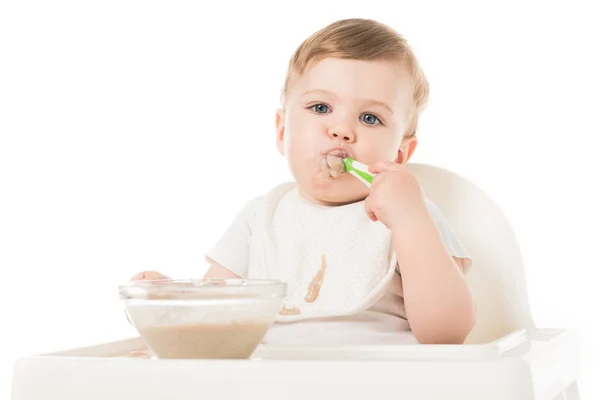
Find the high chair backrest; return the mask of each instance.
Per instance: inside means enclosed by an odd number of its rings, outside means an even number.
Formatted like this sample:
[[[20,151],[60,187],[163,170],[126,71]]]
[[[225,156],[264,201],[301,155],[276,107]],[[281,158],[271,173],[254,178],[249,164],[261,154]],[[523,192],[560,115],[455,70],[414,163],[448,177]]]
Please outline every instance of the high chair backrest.
[[[530,329],[534,327],[530,312],[527,295],[524,269],[519,246],[512,228],[502,212],[494,202],[470,181],[448,170],[427,164],[410,163],[406,166],[413,172],[420,182],[427,198],[434,202],[448,221],[452,229],[472,257],[473,263],[467,275],[467,280],[475,298],[477,311],[477,322],[466,343],[486,343],[494,340],[517,329]]]

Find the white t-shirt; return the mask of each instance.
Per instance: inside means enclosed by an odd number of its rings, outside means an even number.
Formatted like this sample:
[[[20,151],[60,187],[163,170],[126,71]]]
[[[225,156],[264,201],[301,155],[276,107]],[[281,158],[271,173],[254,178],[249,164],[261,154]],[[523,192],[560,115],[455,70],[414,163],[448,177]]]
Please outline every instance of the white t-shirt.
[[[259,279],[278,279],[287,283],[288,292],[277,320],[265,337],[264,342],[274,344],[348,345],[355,344],[388,344],[417,343],[410,330],[405,311],[401,279],[392,243],[391,232],[380,222],[373,223],[366,215],[363,202],[340,206],[322,206],[311,203],[301,197],[295,182],[278,186],[266,195],[248,202],[219,241],[207,254],[207,258],[221,265],[242,278]],[[439,230],[449,252],[454,257],[467,259],[466,266],[470,265],[470,257],[453,233],[440,211],[431,201],[427,200],[427,207]]]

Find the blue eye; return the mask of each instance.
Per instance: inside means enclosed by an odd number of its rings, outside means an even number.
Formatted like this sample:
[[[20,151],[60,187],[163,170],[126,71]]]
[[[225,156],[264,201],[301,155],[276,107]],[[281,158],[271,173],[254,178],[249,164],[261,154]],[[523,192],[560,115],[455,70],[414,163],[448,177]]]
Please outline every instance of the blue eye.
[[[317,113],[322,114],[329,112],[329,108],[327,105],[320,103],[318,104],[316,104],[311,107],[310,108]]]
[[[369,125],[374,125],[378,123],[381,124],[381,120],[376,116],[372,114],[367,113],[360,116],[361,121]]]

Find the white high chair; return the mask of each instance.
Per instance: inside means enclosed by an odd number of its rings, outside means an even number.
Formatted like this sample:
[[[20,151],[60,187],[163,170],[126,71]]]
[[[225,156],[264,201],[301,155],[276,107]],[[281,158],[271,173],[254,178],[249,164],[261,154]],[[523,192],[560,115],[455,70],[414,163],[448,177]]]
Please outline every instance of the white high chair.
[[[577,381],[579,374],[578,346],[574,333],[566,330],[536,328],[531,317],[527,298],[523,264],[513,231],[499,208],[480,190],[467,180],[447,170],[424,164],[409,164],[410,168],[420,180],[426,194],[440,209],[475,261],[467,277],[476,300],[478,317],[477,324],[464,345],[422,345],[319,348],[263,346],[256,350],[252,360],[221,361],[131,359],[121,355],[144,347],[139,338],[52,354],[23,358],[15,366],[12,400],[73,399],[190,399],[207,398],[222,399],[259,398],[266,400],[371,399],[389,397],[405,399],[520,400],[579,400]]]

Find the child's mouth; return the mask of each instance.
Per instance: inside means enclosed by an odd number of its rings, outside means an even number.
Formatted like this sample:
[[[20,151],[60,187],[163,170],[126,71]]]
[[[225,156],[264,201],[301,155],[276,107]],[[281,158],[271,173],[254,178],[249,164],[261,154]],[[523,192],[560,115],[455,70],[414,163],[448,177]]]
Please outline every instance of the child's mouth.
[[[342,149],[332,149],[324,154],[321,160],[321,171],[328,173],[331,178],[336,178],[345,172],[344,158],[348,157],[348,153]]]

